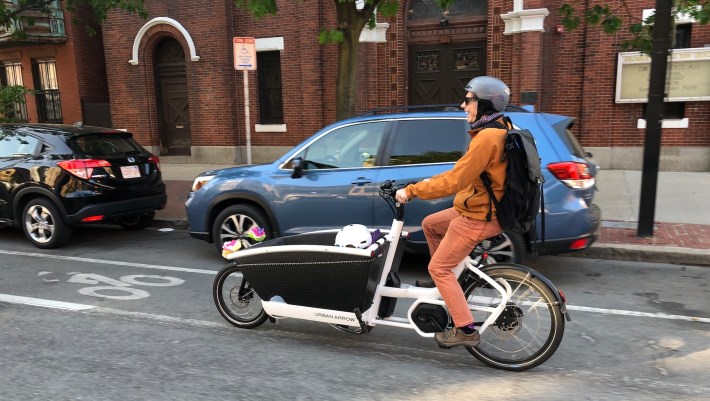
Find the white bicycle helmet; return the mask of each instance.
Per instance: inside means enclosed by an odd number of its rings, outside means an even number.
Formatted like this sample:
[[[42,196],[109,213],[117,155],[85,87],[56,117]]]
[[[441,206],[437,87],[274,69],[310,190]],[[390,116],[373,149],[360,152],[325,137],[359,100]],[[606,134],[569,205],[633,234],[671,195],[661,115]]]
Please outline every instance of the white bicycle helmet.
[[[366,248],[372,244],[372,236],[369,230],[366,226],[359,224],[349,224],[341,229],[337,234],[335,240],[335,246],[343,247]]]

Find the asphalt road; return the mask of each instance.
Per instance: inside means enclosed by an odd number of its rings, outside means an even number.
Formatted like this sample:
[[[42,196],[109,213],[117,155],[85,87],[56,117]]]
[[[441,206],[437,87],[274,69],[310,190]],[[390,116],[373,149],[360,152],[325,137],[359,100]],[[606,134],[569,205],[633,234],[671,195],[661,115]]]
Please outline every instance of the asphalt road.
[[[561,257],[543,257],[534,265],[566,292],[573,321],[568,323],[561,347],[545,365],[523,373],[504,372],[484,366],[462,349],[443,350],[411,331],[377,326],[369,335],[357,336],[339,332],[324,324],[287,320],[246,331],[232,327],[218,315],[211,298],[213,274],[224,264],[211,245],[190,238],[185,231],[157,231],[130,232],[108,227],[94,227],[77,232],[71,244],[59,250],[45,251],[30,246],[18,230],[0,229],[0,350],[2,357],[0,400],[175,400],[272,399],[433,400],[441,399],[622,400],[705,400],[710,392],[707,376],[710,366],[710,281],[710,268]],[[426,260],[408,255],[400,272],[403,283],[426,277]],[[398,303],[399,314],[408,305]]]

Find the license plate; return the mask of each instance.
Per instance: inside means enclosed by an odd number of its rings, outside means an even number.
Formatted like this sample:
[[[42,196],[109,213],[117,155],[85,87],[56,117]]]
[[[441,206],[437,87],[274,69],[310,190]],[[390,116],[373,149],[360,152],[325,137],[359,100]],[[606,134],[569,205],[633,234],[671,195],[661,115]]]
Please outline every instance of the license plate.
[[[139,178],[141,177],[140,172],[138,166],[132,165],[134,166],[122,166],[120,167],[121,171],[121,173],[124,179],[135,178]]]

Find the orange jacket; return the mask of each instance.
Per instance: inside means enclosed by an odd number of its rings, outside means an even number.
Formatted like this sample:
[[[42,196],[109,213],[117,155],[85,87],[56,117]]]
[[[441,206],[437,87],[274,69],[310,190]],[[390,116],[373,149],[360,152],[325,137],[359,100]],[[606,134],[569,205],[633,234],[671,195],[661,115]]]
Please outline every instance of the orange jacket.
[[[502,160],[505,135],[507,131],[501,128],[479,128],[468,132],[472,138],[466,152],[456,163],[452,169],[415,184],[408,185],[405,190],[409,198],[436,199],[456,194],[453,204],[455,209],[463,216],[479,220],[485,220],[489,209],[489,203],[492,209],[491,218],[495,219],[495,206],[489,202],[489,195],[480,177],[481,172],[487,172],[492,182],[491,186],[498,200],[502,197],[506,174],[507,160]],[[502,117],[496,121],[506,126]]]

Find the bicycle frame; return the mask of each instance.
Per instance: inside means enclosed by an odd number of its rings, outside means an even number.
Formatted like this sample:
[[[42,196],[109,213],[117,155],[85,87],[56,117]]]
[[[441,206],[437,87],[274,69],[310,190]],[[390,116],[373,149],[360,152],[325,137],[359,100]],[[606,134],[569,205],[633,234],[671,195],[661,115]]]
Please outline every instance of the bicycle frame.
[[[252,329],[269,320],[291,318],[328,323],[336,329],[353,334],[365,334],[378,325],[411,329],[421,336],[430,338],[452,325],[452,319],[438,289],[402,284],[397,272],[407,235],[404,231],[404,205],[396,201],[396,192],[401,185],[395,186],[393,181],[385,181],[380,187],[380,196],[387,201],[395,214],[391,227],[365,249],[333,246],[339,230],[323,230],[276,238],[226,256],[231,262],[217,274],[213,286],[213,297],[220,314],[233,325],[245,329]],[[565,320],[571,320],[566,308],[564,294],[546,277],[527,266],[505,263],[487,264],[487,254],[467,256],[451,270],[467,295],[470,310],[477,313],[476,327],[483,337],[478,345],[465,347],[470,354],[486,365],[504,370],[521,371],[543,364],[559,347],[564,332]],[[404,316],[393,316],[398,299],[413,300]]]
[[[434,337],[435,333],[423,332],[414,322],[412,314],[419,304],[446,306],[437,288],[425,288],[402,284],[398,287],[385,286],[387,277],[392,270],[398,244],[403,238],[403,219],[396,215],[389,231],[385,236],[386,241],[390,242],[383,267],[371,306],[362,313],[318,308],[289,304],[280,299],[262,300],[262,305],[267,314],[275,318],[295,318],[332,324],[343,330],[358,333],[366,332],[368,326],[384,325],[388,326],[413,329],[422,337]],[[474,260],[467,256],[453,271],[457,279],[465,270],[469,270],[485,281],[500,294],[500,297],[482,299],[473,304],[469,303],[471,311],[483,311],[491,313],[478,329],[481,334],[498,318],[505,308],[512,292],[507,282],[498,283],[479,269],[482,265],[479,260]],[[382,319],[377,315],[383,297],[395,298],[414,299],[414,303],[409,307],[406,318],[390,316]],[[290,252],[308,251],[331,252],[364,256],[372,252],[367,249],[343,248],[331,246],[303,245],[288,246]],[[267,253],[271,250],[267,247],[260,249],[247,249],[230,257],[232,259],[254,253]],[[360,326],[360,331],[347,329],[341,326]],[[493,307],[487,305],[498,303]]]

